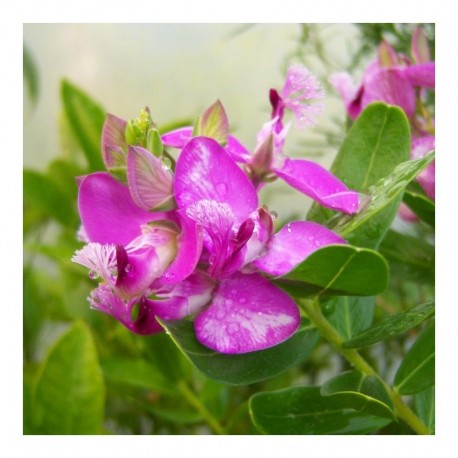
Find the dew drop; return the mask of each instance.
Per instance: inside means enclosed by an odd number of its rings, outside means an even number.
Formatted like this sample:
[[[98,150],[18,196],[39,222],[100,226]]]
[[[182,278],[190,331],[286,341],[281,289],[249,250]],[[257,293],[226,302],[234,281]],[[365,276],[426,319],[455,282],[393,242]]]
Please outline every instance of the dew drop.
[[[292,232],[291,224],[288,224],[287,227],[287,232],[290,233]]]
[[[162,157],[161,160],[162,169],[165,171],[167,171],[171,169],[171,166],[172,164],[170,159],[166,157]]]
[[[99,278],[99,274],[94,270],[89,270],[89,271],[88,275],[91,280],[95,280]]]
[[[220,194],[221,196],[225,196],[227,192],[227,185],[224,183],[219,183],[216,185],[216,189],[219,195]]]
[[[222,309],[218,309],[216,313],[216,319],[221,320],[225,318],[226,314],[226,312]]]
[[[130,264],[127,264],[124,269],[126,273],[128,273],[132,272],[133,268],[134,267]]]

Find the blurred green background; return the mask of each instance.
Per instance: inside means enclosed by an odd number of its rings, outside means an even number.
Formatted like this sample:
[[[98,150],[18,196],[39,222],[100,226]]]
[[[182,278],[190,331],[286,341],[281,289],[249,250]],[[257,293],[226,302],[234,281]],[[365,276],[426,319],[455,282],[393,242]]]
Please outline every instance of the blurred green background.
[[[247,386],[231,387],[206,378],[186,360],[165,334],[143,337],[132,334],[109,316],[90,310],[86,298],[95,284],[89,279],[85,270],[69,261],[72,255],[82,244],[75,239],[79,225],[75,176],[95,171],[100,160],[99,137],[105,113],[109,112],[127,119],[135,117],[147,105],[159,127],[176,122],[191,122],[219,98],[228,114],[232,132],[251,150],[256,144],[256,134],[270,115],[268,92],[271,87],[281,89],[288,64],[301,61],[319,78],[326,91],[326,110],[316,127],[303,131],[292,130],[287,142],[287,154],[311,158],[326,166],[330,165],[345,134],[346,122],[343,104],[329,85],[328,79],[332,72],[350,70],[357,80],[384,32],[389,34],[393,27],[364,27],[351,24],[252,24],[24,24],[24,315],[24,434],[204,434],[212,431],[210,416],[225,423],[227,432],[235,434],[255,433],[248,415],[247,401],[254,392],[305,383],[314,384],[327,379],[343,363],[324,346],[319,346],[305,363],[271,380]],[[305,216],[311,201],[277,182],[263,190],[261,201],[279,213],[279,221]]]

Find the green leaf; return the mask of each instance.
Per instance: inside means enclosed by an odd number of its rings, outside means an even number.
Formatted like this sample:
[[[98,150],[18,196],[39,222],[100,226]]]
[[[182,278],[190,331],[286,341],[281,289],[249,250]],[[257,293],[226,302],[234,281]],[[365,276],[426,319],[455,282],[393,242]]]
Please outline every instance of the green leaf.
[[[74,225],[75,221],[75,215],[67,210],[66,206],[67,202],[66,196],[61,193],[59,188],[53,180],[44,174],[27,169],[23,171],[23,186],[25,209],[26,213],[29,208],[38,207],[45,214],[55,219],[59,222],[65,225]]]
[[[166,322],[160,323],[176,344],[195,366],[209,378],[232,385],[244,385],[253,383],[273,377],[302,362],[315,346],[319,338],[319,333],[316,329],[306,328],[301,328],[288,340],[274,347],[265,350],[237,355],[222,354],[213,351],[199,343],[195,336],[193,322],[184,320],[180,321]]]
[[[375,325],[351,339],[343,343],[343,347],[348,348],[357,348],[367,346],[394,336],[404,333],[404,332],[417,326],[427,319],[434,316],[436,302],[432,301],[425,304],[419,305],[405,312],[387,316],[379,323]]]
[[[435,203],[426,196],[420,193],[409,190],[406,190],[403,199],[404,203],[421,219],[430,225],[430,226],[435,227]]]
[[[396,418],[392,401],[383,384],[377,377],[363,374],[356,371],[347,371],[329,380],[322,385],[320,392],[321,396],[338,396],[342,401],[347,403],[347,407],[375,415],[395,420]]]
[[[364,330],[371,326],[374,317],[375,305],[375,297],[371,296],[367,297],[343,296],[345,297],[336,297],[331,299],[325,304],[324,309],[328,319],[341,335],[346,340],[350,339]]]
[[[421,420],[429,429],[432,434],[435,430],[435,387],[431,386],[425,390],[417,393],[413,396],[415,409],[418,415]]]
[[[348,240],[351,243],[362,246],[377,248],[388,230],[397,212],[404,191],[407,185],[423,170],[431,163],[434,158],[434,153],[431,153],[423,158],[405,162],[397,166],[392,173],[379,181],[369,189],[369,194],[371,199],[367,206],[354,216],[345,215],[339,219],[332,229]]]
[[[140,358],[124,357],[114,357],[106,358],[101,360],[101,367],[104,374],[108,381],[126,385],[138,388],[148,389],[164,393],[170,393],[174,391],[174,387],[164,375],[146,361]]]
[[[378,294],[386,288],[388,281],[388,265],[385,259],[376,251],[347,245],[329,245],[314,252],[304,261],[286,275],[276,280],[278,285],[295,295],[302,297],[315,294],[370,296]]]
[[[424,240],[419,238],[389,230],[386,235],[379,248],[380,252],[389,262],[392,276],[400,277],[405,280],[419,281],[423,283],[434,283],[435,275],[435,248]]]
[[[100,434],[104,415],[105,389],[102,373],[99,366],[97,354],[92,336],[88,327],[82,322],[76,322],[56,343],[50,351],[45,362],[36,387],[34,410],[36,423],[35,423],[37,434]]]
[[[395,389],[401,394],[411,394],[419,392],[431,386],[435,383],[435,324],[433,320],[418,338],[405,356],[395,376],[394,383]]]
[[[401,109],[381,103],[375,103],[368,106],[359,116],[350,129],[331,168],[331,172],[339,178],[351,189],[366,193],[368,189],[382,178],[388,176],[398,164],[408,160],[410,156],[410,129],[408,120]],[[324,209],[317,204],[313,204],[307,218],[322,223],[329,219],[333,213],[329,210]]]
[[[104,166],[101,153],[101,133],[105,118],[105,111],[98,103],[94,101],[84,92],[64,79],[61,84],[61,94],[65,115],[69,122],[71,129],[83,151],[91,171],[104,170]]]
[[[249,407],[252,420],[257,429],[264,434],[289,435],[303,434],[308,435],[354,434],[364,434],[376,431],[388,424],[391,420],[370,415],[347,408],[347,401],[329,396],[321,396],[319,387],[295,387],[279,391],[258,393],[250,398]]]

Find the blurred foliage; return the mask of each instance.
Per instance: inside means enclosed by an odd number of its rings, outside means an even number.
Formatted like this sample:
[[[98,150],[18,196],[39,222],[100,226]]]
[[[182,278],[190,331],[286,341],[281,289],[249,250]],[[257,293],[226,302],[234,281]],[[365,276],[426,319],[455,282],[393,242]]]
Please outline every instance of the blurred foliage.
[[[385,416],[392,413],[392,407],[378,381],[354,373],[338,379],[351,365],[324,340],[318,340],[318,330],[306,327],[288,348],[295,353],[283,367],[269,368],[268,357],[250,378],[231,371],[228,362],[238,358],[212,358],[191,337],[181,334],[180,349],[166,333],[142,337],[131,333],[111,317],[90,309],[86,299],[94,283],[81,268],[70,261],[72,254],[83,245],[76,239],[79,226],[76,177],[103,169],[99,145],[105,110],[91,95],[65,79],[61,87],[62,114],[60,119],[61,155],[50,163],[44,171],[24,169],[24,272],[23,276],[24,434],[254,434],[267,433],[412,434],[412,429],[403,422],[393,422]],[[433,342],[432,301],[434,297],[434,253],[431,209],[419,197],[420,213],[428,216],[414,225],[408,235],[388,228],[394,216],[394,211],[378,233],[380,245],[372,257],[385,257],[391,272],[388,289],[374,296],[362,297],[342,295],[321,298],[323,314],[335,328],[341,339],[358,344],[372,338],[376,344],[365,346],[358,351],[389,384],[395,383],[414,397],[406,400],[430,430],[434,430],[434,368],[431,364]],[[328,75],[334,71],[355,70],[376,48],[382,37],[388,39],[398,51],[409,53],[412,24],[356,24],[360,37],[357,49],[348,50],[353,57],[345,69],[327,57],[326,34],[332,34],[335,26],[302,24],[296,51],[285,60],[299,59],[312,69]],[[32,99],[39,97],[37,67],[28,51],[24,48],[24,82]],[[325,145],[336,150],[345,135],[346,121],[333,119],[333,128],[322,130]],[[343,265],[340,272],[343,284],[355,289],[364,269],[352,271]],[[309,425],[300,418],[337,404],[336,415],[326,414],[326,423],[318,414]],[[314,339],[313,344],[301,349],[294,347],[304,335]],[[325,212],[316,219],[335,226],[336,219]],[[421,372],[423,383],[417,384],[407,376],[412,371]],[[425,24],[425,29],[434,47],[434,24]],[[419,305],[428,311],[420,316],[408,310]],[[361,399],[367,399],[372,408],[360,410]],[[426,350],[430,363],[424,368],[421,361]],[[398,314],[403,324],[394,326],[392,317]],[[398,157],[391,160],[389,171],[402,159]],[[251,366],[250,355],[239,364]],[[326,288],[328,282],[320,278],[319,286]],[[381,176],[375,175],[369,185],[374,185]],[[193,359],[204,365],[199,369],[192,363]],[[240,33],[249,33],[251,25],[247,25]],[[348,144],[340,155],[350,154]],[[343,170],[343,165],[336,161],[335,168]],[[285,288],[294,288],[294,278]],[[310,404],[296,404],[301,398]],[[271,415],[277,415],[279,420],[273,423]],[[355,277],[349,284],[346,274]],[[281,347],[272,353],[285,351]],[[339,397],[342,390],[348,394]]]

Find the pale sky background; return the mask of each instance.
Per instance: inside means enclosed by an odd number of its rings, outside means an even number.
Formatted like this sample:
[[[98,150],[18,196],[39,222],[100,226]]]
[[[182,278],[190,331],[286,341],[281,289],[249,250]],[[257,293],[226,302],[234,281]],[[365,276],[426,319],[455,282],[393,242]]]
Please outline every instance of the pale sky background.
[[[24,166],[43,170],[51,160],[60,154],[58,121],[61,110],[59,95],[60,80],[64,77],[85,91],[109,112],[128,119],[136,117],[142,107],[149,106],[154,120],[160,125],[183,119],[194,119],[219,98],[222,102],[228,115],[232,132],[251,150],[255,147],[257,133],[270,116],[268,93],[271,87],[282,88],[288,63],[295,62],[288,57],[296,50],[301,31],[299,24],[283,24],[259,24],[247,27],[242,24],[24,24],[23,31],[25,45],[35,59],[39,74],[39,95],[37,105],[32,109],[26,96],[24,107]],[[321,25],[319,31],[327,47],[327,52],[338,70],[338,62],[348,63],[348,47],[355,44],[358,33],[352,24]],[[312,201],[289,188],[278,181],[264,189],[261,199],[268,202],[273,210],[284,209],[284,217],[291,216],[298,204],[302,214]],[[316,136],[315,128],[299,131],[292,126],[287,142],[288,154],[305,157],[312,154],[299,143]],[[326,99],[326,111],[320,119],[317,127],[324,128],[330,117],[336,116],[343,120],[345,115],[342,103],[331,90]],[[325,155],[310,157],[328,167],[336,153],[336,148],[328,149]],[[325,73],[318,60],[312,56],[307,56],[314,68],[308,67],[323,80]]]

